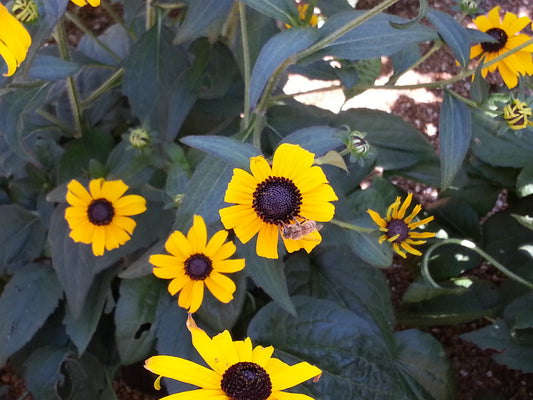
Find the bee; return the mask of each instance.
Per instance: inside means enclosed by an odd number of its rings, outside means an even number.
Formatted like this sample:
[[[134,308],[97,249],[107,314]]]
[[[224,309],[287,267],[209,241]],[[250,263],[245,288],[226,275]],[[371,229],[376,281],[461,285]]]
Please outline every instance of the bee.
[[[305,236],[315,231],[315,230],[319,231],[323,226],[319,224],[312,220],[307,220],[307,219],[302,222],[298,222],[296,219],[294,223],[288,224],[284,224],[281,230],[282,235],[284,239],[300,240]]]

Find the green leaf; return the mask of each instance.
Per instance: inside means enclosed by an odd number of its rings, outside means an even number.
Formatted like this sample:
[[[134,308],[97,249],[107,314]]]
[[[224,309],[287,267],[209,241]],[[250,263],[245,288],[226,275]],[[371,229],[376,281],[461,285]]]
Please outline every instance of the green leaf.
[[[57,386],[63,379],[63,375],[60,368],[68,355],[67,349],[50,346],[45,346],[34,351],[25,362],[25,369],[23,376],[28,391],[36,398],[43,400],[55,400],[59,399],[57,391]]]
[[[286,143],[296,144],[313,153],[317,156],[325,154],[329,151],[337,149],[342,146],[344,148],[344,143],[341,138],[341,134],[347,131],[327,126],[311,126],[309,127],[301,128],[287,135],[279,144]]]
[[[466,30],[455,18],[448,14],[434,9],[430,9],[427,13],[427,18],[436,28],[442,38],[448,45],[452,51],[455,57],[464,68],[468,65],[470,58],[470,42]]]
[[[292,315],[295,315],[295,311],[294,306],[289,296],[284,269],[284,263],[279,259],[274,260],[261,257],[256,254],[253,243],[242,244],[236,241],[237,253],[240,257],[244,257],[246,261],[245,272],[254,282],[258,286],[264,290],[280,307]]]
[[[311,56],[314,59],[327,55],[344,59],[356,60],[371,59],[392,54],[400,50],[402,46],[407,46],[413,43],[438,40],[438,35],[433,29],[419,24],[415,24],[405,29],[396,29],[390,24],[405,24],[408,20],[388,14],[378,14],[353,29],[325,48]],[[363,15],[364,11],[348,11],[331,16],[320,29],[320,39],[324,38],[355,19]]]
[[[514,218],[521,224],[529,229],[533,230],[533,217],[526,215],[522,216],[522,215],[511,214],[513,218]]]
[[[379,326],[381,333],[388,341],[392,339],[394,324],[394,317],[391,305],[390,293],[383,272],[361,261],[346,247],[323,247],[314,250],[310,257],[300,253],[291,254],[286,262],[287,281],[291,295],[304,295],[334,301],[340,306],[350,310],[366,319],[371,323]]]
[[[445,92],[440,112],[439,131],[439,136],[441,163],[441,190],[447,189],[450,185],[461,166],[469,146],[472,133],[471,113],[467,106],[462,102],[447,92]]]
[[[155,325],[157,314],[161,301],[167,298],[163,295],[166,291],[166,286],[157,278],[153,276],[148,276],[139,279],[125,280],[121,281],[119,297],[115,311],[115,322],[116,326],[115,337],[117,348],[122,364],[131,364],[147,357],[151,352],[155,342],[155,333],[156,329]]]
[[[522,169],[519,174],[517,178],[516,188],[520,197],[525,197],[529,195],[533,194],[533,164],[530,164]]]
[[[419,45],[415,43],[409,45],[390,55],[390,59],[393,67],[394,72],[390,79],[389,83],[395,82],[400,75],[405,72],[419,60],[421,56],[421,53]]]
[[[230,137],[209,135],[201,135],[197,136],[187,136],[180,139],[180,141],[188,146],[193,147],[206,152],[223,160],[235,167],[240,168],[248,171],[250,167],[250,158],[261,154],[255,147],[250,144],[241,142]]]
[[[4,364],[10,356],[23,347],[43,325],[49,316],[55,310],[62,295],[61,289],[55,273],[49,266],[41,264],[30,264],[17,270],[5,286],[0,297],[0,342],[0,365]]]
[[[392,263],[392,251],[390,246],[388,243],[380,244],[378,240],[378,236],[374,234],[360,232],[352,230],[346,231],[346,233],[350,247],[354,252],[359,257],[369,264],[379,268],[388,268]]]
[[[252,72],[250,84],[250,107],[254,109],[262,94],[267,83],[276,69],[286,60],[291,56],[308,47],[316,41],[319,35],[316,29],[308,27],[295,27],[279,33],[272,37],[262,48],[256,61]]]
[[[73,75],[80,70],[82,66],[80,64],[49,55],[41,54],[43,55],[37,55],[33,61],[29,73],[29,78],[40,80],[50,81],[61,80]]]
[[[441,344],[432,336],[428,333],[412,329],[395,332],[396,344],[396,358],[395,363],[397,370],[401,373],[413,392],[414,396],[412,398],[420,399],[451,400],[455,398],[452,372],[444,350]]]
[[[475,155],[488,164],[495,166],[519,168],[523,168],[531,164],[531,155],[533,152],[533,135],[526,135],[518,136],[510,133],[499,135],[498,130],[503,122],[487,114],[480,112],[472,112],[472,131],[473,139],[470,149]]]
[[[86,352],[79,358],[73,356],[67,357],[64,364],[64,368],[66,377],[62,386],[66,388],[62,394],[62,398],[81,400],[85,400],[104,399],[103,394],[107,386],[106,371],[104,366],[95,355]]]
[[[233,168],[222,160],[208,156],[197,166],[185,190],[185,195],[176,216],[176,224],[174,228],[183,231],[187,231],[192,224],[193,215],[202,215],[207,226],[220,220],[219,209],[229,205],[223,201],[227,186],[231,179]]]
[[[434,148],[424,135],[398,116],[381,111],[366,109],[351,109],[340,113],[336,119],[338,123],[347,125],[352,129],[356,129],[361,132],[367,132],[368,134],[365,138],[377,152],[377,164],[386,170],[406,168],[422,161],[432,159],[435,153]]]
[[[0,205],[0,270],[11,264],[23,264],[41,256],[45,242],[45,229],[39,217],[35,214],[15,204]]]
[[[88,298],[95,300],[91,301],[85,302],[82,312],[78,318],[75,318],[69,308],[66,309],[65,317],[63,322],[67,333],[77,349],[79,354],[83,354],[95,332],[102,316],[105,304],[112,300],[111,283],[116,276],[118,268],[111,268],[97,275],[88,294]]]
[[[290,0],[242,0],[243,3],[255,9],[261,13],[283,22],[290,25],[294,25],[294,19],[298,12],[294,2]]]
[[[526,373],[533,373],[533,348],[530,346],[526,346],[515,343],[509,327],[504,320],[498,319],[492,324],[476,331],[466,333],[461,335],[461,339],[472,342],[483,349],[490,349],[498,351],[492,357],[496,362],[506,365],[511,368],[520,370]]]
[[[128,98],[135,116],[155,130],[163,133],[167,139],[171,140],[176,136],[183,121],[196,99],[192,91],[197,80],[190,77],[187,53],[181,46],[172,46],[172,33],[164,27],[160,30],[155,26],[144,34],[132,48],[130,54],[124,62],[123,92]]]
[[[180,26],[177,32],[174,40],[174,44],[181,44],[195,39],[204,33],[205,29],[216,19],[226,19],[232,8],[233,4],[233,0],[196,0],[189,3],[189,5],[186,16],[183,22]]]
[[[82,36],[83,37],[78,45],[77,50],[93,60],[103,64],[119,67],[122,60],[123,60],[129,55],[133,41],[124,27],[118,24],[115,24],[108,27],[103,34],[99,35],[98,38],[99,42],[95,40],[89,35]],[[102,42],[106,47],[102,46]]]
[[[292,316],[281,310],[273,303],[268,304],[259,311],[249,324],[248,334],[253,340],[264,345],[272,345],[276,350],[276,354],[290,365],[303,360],[315,365],[323,371],[322,375],[317,383],[307,383],[297,388],[297,392],[302,392],[318,399],[325,400],[339,399],[339,393],[346,399],[406,399],[399,376],[394,370],[392,356],[383,338],[374,324],[352,311],[340,306],[335,302],[303,296],[297,296],[293,298],[298,317]]]

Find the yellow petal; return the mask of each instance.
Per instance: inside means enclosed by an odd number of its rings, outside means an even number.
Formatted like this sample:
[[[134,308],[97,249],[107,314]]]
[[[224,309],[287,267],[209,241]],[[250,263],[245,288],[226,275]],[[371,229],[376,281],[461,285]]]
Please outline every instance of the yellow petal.
[[[136,221],[131,218],[119,215],[115,215],[112,222],[113,224],[127,232],[131,235],[133,233],[134,229],[136,226]]]
[[[234,342],[235,350],[237,353],[238,358],[240,362],[251,362],[252,360],[252,344],[251,339],[247,337],[245,340],[241,341],[236,341]]]
[[[313,190],[317,187],[323,185],[328,184],[327,178],[321,167],[317,166],[313,166],[297,175],[292,178],[294,184],[298,187],[301,192],[305,193]]]
[[[403,219],[404,215],[412,200],[412,193],[409,193],[401,207],[399,211],[398,212],[397,219]]]
[[[210,274],[209,278],[210,284],[214,283],[216,285],[221,289],[226,292],[230,294],[231,294],[231,298],[236,289],[236,285],[235,284],[231,279],[224,275],[214,271]]]
[[[330,221],[333,217],[335,212],[335,206],[332,204],[327,202],[319,203],[313,203],[309,202],[304,199],[300,208],[300,214],[306,218],[315,221],[322,222],[326,222]]]
[[[220,352],[221,346],[225,346],[229,343],[217,343],[216,347],[212,340],[204,331],[198,327],[190,314],[189,314],[186,325],[188,330],[191,332],[192,340],[193,345],[203,359],[213,370],[222,375],[228,367]],[[222,340],[228,340],[228,335],[230,344],[232,341],[228,331],[224,331]]]
[[[128,187],[122,180],[115,180],[111,181],[105,181],[102,183],[101,190],[102,197],[106,198],[108,200],[113,203],[116,201],[127,191]]]
[[[184,273],[180,273],[175,275],[174,279],[172,279],[168,286],[168,292],[173,296],[180,291],[191,281],[189,277]],[[155,273],[155,269],[154,269],[154,275]]]
[[[220,389],[217,390],[213,389],[195,389],[197,390],[192,390],[178,393],[163,397],[159,400],[228,400],[227,395]]]
[[[192,294],[194,283],[192,280],[188,279],[185,285],[181,288],[178,299],[178,305],[183,308],[189,310],[190,307],[192,302]],[[170,284],[169,286],[169,293],[170,291]]]
[[[252,354],[252,361],[261,366],[262,368],[266,369],[268,363],[273,353],[274,349],[272,346],[265,347],[261,346],[257,346],[253,349]]]
[[[311,397],[307,395],[299,393],[294,393],[277,391],[272,393],[272,398],[278,400],[316,400]]]
[[[259,156],[250,158],[250,168],[253,175],[260,183],[265,180],[270,176],[272,176],[272,171],[268,163],[263,156]]]
[[[214,261],[213,264],[214,271],[222,273],[232,273],[237,272],[241,270],[245,267],[245,259],[231,259],[229,260],[224,260]]]
[[[220,247],[216,253],[212,254],[211,258],[214,262],[218,262],[226,259],[230,257],[234,254],[236,250],[236,245],[232,242],[227,242]]]
[[[92,198],[87,190],[76,180],[72,180],[67,186],[68,191],[66,197],[68,203],[73,206],[77,206],[82,207],[86,209],[88,205],[92,202],[93,198]]]
[[[300,363],[290,366],[282,370],[270,375],[273,391],[282,390],[292,387],[310,379],[320,375],[323,372],[318,368],[306,362],[300,362]]]
[[[272,172],[275,176],[283,176],[289,178],[297,177],[303,173],[307,173],[311,167],[314,161],[314,154],[297,145],[285,143],[279,146],[276,150],[273,157]]]
[[[187,239],[191,245],[193,254],[199,253],[203,253],[205,249],[207,241],[207,231],[205,223],[202,217],[194,214],[194,219],[192,227],[188,230]]]
[[[193,283],[191,293],[191,303],[190,307],[189,312],[192,313],[196,312],[200,307],[202,303],[204,295],[204,281],[202,280],[194,280]]]
[[[168,271],[173,271],[174,275],[162,279],[168,279],[175,276],[176,273],[180,270],[184,270],[184,264],[179,260],[175,257],[171,255],[161,254],[155,254],[150,256],[149,262],[160,269],[164,269]]]
[[[532,22],[527,16],[525,16],[518,18],[515,14],[507,12],[505,15],[503,20],[501,24],[501,28],[505,31],[508,37],[512,36],[519,32]]]
[[[404,241],[401,243],[401,247],[408,252],[414,255],[421,256],[422,254],[422,253],[414,248]]]
[[[89,182],[89,188],[91,195],[94,199],[98,199],[103,197],[102,194],[101,188],[104,181],[103,177],[98,179],[94,179]]]
[[[136,195],[128,195],[123,197],[122,197],[113,203],[117,215],[122,215],[126,216],[142,214],[146,210],[146,200],[142,196]]]
[[[220,389],[220,384],[221,378],[217,373],[207,368],[193,362],[181,358],[161,355],[152,357],[145,361],[145,368],[155,374],[170,378],[182,382],[191,384],[202,388],[211,389]]]
[[[221,302],[224,303],[229,303],[233,298],[233,293],[230,293],[220,286],[209,277],[204,280],[206,286],[213,296]]]
[[[105,234],[105,230],[103,227],[97,226],[94,231],[92,241],[92,249],[93,253],[95,256],[99,256],[104,254],[105,242],[106,239]]]
[[[398,243],[394,242],[393,245],[393,250],[403,258],[406,258],[406,256],[405,252],[402,251],[399,246]]]
[[[376,212],[370,209],[368,209],[367,212],[375,223],[380,227],[385,228],[386,228],[387,224],[387,222]]]
[[[499,26],[501,22],[499,14],[500,12],[500,6],[495,7],[489,11],[488,15],[488,19],[490,23],[491,27],[497,27]]]
[[[228,235],[228,231],[222,230],[215,233],[211,238],[205,247],[203,253],[208,257],[212,259],[212,256],[218,252],[223,245]]]
[[[259,230],[264,223],[263,223],[250,206],[240,205],[236,205],[218,210],[223,224],[226,229],[234,229],[235,233],[242,243],[247,243]]]
[[[183,263],[189,256],[193,255],[192,248],[189,243],[187,239],[182,232],[178,231],[174,231],[167,240],[165,244],[165,249]]]
[[[277,243],[278,245],[278,229],[276,225],[272,224],[264,224],[259,231],[256,246],[256,251],[259,256],[272,259],[278,259]]]

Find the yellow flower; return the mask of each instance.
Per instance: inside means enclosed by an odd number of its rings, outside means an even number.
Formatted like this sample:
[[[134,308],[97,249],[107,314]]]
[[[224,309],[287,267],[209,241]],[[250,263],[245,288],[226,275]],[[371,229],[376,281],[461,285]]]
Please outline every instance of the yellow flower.
[[[330,202],[338,199],[320,166],[313,166],[314,154],[297,145],[283,144],[275,151],[271,167],[263,156],[251,157],[250,162],[251,174],[239,168],[234,169],[233,176],[228,186],[224,200],[235,205],[219,210],[221,219],[226,229],[233,229],[241,242],[246,243],[258,233],[256,248],[257,255],[268,258],[278,258],[277,244],[280,232],[287,251],[293,252],[303,248],[309,253],[322,239],[317,229],[299,238],[289,238],[283,235],[283,228],[302,224],[309,220],[327,222],[333,218],[335,207]]]
[[[71,0],[73,3],[81,7],[85,6],[85,5],[89,4],[94,7],[96,7],[100,5],[100,0]]]
[[[156,389],[160,389],[159,381],[162,376],[197,386],[200,388],[167,396],[160,400],[184,399],[189,400],[314,400],[307,395],[296,393],[289,393],[282,391],[310,379],[319,377],[321,373],[320,369],[306,362],[301,362],[291,366],[272,356],[274,350],[272,346],[267,347],[257,346],[253,349],[251,339],[247,338],[243,341],[233,341],[230,334],[227,330],[211,338],[201,329],[197,327],[190,314],[186,324],[192,336],[192,343],[210,369],[185,359],[169,356],[154,356],[145,361],[146,369],[160,376],[155,383]]]
[[[409,216],[405,217],[406,211],[410,204],[412,199],[412,193],[409,193],[402,206],[400,208],[401,198],[397,197],[395,202],[388,208],[386,219],[384,219],[375,211],[368,209],[367,211],[378,226],[380,231],[386,233],[380,237],[379,242],[381,243],[386,240],[392,243],[393,248],[395,252],[406,259],[406,252],[420,256],[421,252],[412,247],[411,245],[419,245],[427,242],[424,240],[412,240],[415,239],[422,239],[434,237],[436,233],[430,232],[414,232],[413,230],[420,226],[428,223],[434,219],[433,215],[418,222],[411,222],[416,215],[421,211],[421,206],[417,205]]]
[[[204,284],[216,298],[224,303],[230,302],[236,289],[234,282],[221,273],[232,273],[242,270],[245,265],[245,259],[227,259],[235,253],[236,248],[233,242],[224,243],[229,233],[224,230],[218,231],[207,243],[207,232],[205,223],[202,217],[195,215],[192,227],[189,230],[186,237],[179,231],[173,232],[165,244],[165,249],[172,255],[159,254],[150,256],[149,262],[156,266],[152,272],[158,277],[164,279],[172,279],[168,287],[170,294],[174,295],[180,291],[178,302],[179,306],[187,309],[191,313],[197,311],[203,300]]]
[[[512,103],[504,107],[504,119],[506,120],[509,127],[514,130],[518,130],[526,128],[528,125],[533,127],[533,122],[528,119],[532,116],[532,111],[530,107],[527,107],[527,103],[521,101],[515,98]]]
[[[28,49],[31,45],[31,37],[22,24],[12,15],[11,15],[6,7],[0,3],[0,55],[5,61],[8,68],[8,72],[3,74],[5,76],[10,76],[14,74],[17,67],[23,62],[26,57]]]
[[[478,28],[498,41],[496,42],[486,42],[476,45],[471,48],[470,59],[475,58],[481,54],[485,55],[485,63],[486,63],[506,52],[513,49],[529,40],[530,36],[518,33],[532,21],[526,16],[518,18],[515,14],[507,12],[502,22],[499,15],[500,7],[496,5],[488,14],[488,16],[478,16],[474,21]],[[482,76],[486,78],[487,72],[493,72],[498,69],[504,81],[508,88],[512,88],[516,86],[518,82],[518,74],[529,75],[533,74],[533,62],[532,58],[533,48],[532,44],[487,68],[482,68]]]
[[[66,209],[65,217],[71,229],[70,236],[74,241],[92,245],[92,250],[95,256],[103,255],[104,249],[111,250],[117,248],[128,241],[136,225],[135,221],[127,216],[140,214],[146,210],[146,202],[144,198],[138,195],[123,195],[129,187],[121,180],[109,181],[100,178],[89,181],[90,194],[77,180],[72,180],[68,185],[66,200],[71,206]]]
[[[308,9],[308,4],[302,3],[297,6],[299,14],[300,19],[302,22],[305,21],[306,14]],[[318,17],[314,12],[310,19],[309,26],[316,27],[317,27],[318,23]],[[290,26],[292,25],[286,24],[284,25],[288,28],[292,27]]]

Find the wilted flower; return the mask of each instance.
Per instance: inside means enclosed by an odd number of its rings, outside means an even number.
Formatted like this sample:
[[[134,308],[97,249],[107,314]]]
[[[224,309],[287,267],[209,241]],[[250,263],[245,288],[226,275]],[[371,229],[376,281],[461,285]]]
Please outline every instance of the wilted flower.
[[[514,99],[511,104],[506,105],[504,108],[504,118],[511,129],[516,130],[524,129],[528,126],[533,126],[533,122],[530,119],[532,115],[532,109],[526,105],[528,104],[517,99]]]

